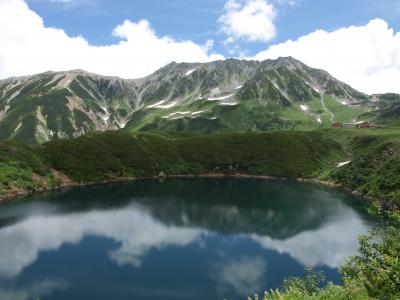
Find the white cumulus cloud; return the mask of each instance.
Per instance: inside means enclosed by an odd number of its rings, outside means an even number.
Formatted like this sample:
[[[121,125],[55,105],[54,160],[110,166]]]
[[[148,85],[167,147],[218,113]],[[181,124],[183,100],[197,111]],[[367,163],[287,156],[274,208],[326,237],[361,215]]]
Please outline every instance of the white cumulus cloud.
[[[268,41],[272,39],[276,36],[276,29],[274,22],[277,16],[277,12],[274,6],[267,1],[263,0],[228,0],[225,5],[225,12],[219,19],[219,23],[223,32],[228,36],[226,42],[230,43],[241,39],[253,42],[258,41]]]
[[[125,21],[114,29],[113,35],[121,40],[111,45],[101,46],[93,46],[82,36],[70,37],[62,30],[45,26],[41,17],[29,8],[24,0],[0,0],[0,78],[37,73],[52,70],[56,71],[80,68],[89,71],[105,75],[113,75],[128,78],[135,78],[145,76],[172,61],[202,62],[224,58],[220,55],[209,53],[213,42],[208,41],[203,45],[199,45],[189,40],[179,41],[167,36],[161,37],[157,36],[147,20],[142,20],[138,22]]]
[[[136,78],[145,76],[172,61],[183,62],[205,62],[223,58],[223,56],[212,52],[213,40],[206,41],[202,46],[189,40],[178,41],[168,36],[158,36],[147,20],[132,21],[127,20],[116,26],[111,34],[118,39],[112,45],[96,46],[92,45],[82,36],[71,37],[63,30],[45,26],[41,17],[29,8],[24,0],[0,0],[0,78],[32,74],[51,70],[55,71],[75,69],[82,69],[104,75],[112,75],[128,78]],[[292,56],[313,67],[324,69],[334,76],[361,91],[368,93],[400,92],[400,33],[393,30],[385,20],[376,19],[363,26],[353,26],[332,31],[318,30],[297,39],[274,45],[250,58],[261,60],[283,56]],[[220,28],[226,35],[227,53],[234,56],[241,52],[239,41],[270,41],[276,34],[275,21],[277,17],[277,9],[267,0],[228,0],[225,5],[225,12],[219,19]],[[287,4],[292,1],[281,0]]]
[[[292,56],[313,67],[324,69],[334,76],[361,91],[368,93],[400,92],[400,33],[393,30],[386,21],[379,19],[374,19],[364,26],[353,26],[330,32],[318,30],[302,37],[294,41],[290,40],[283,43],[271,46],[266,50],[257,54],[254,58],[260,60],[282,56]]]

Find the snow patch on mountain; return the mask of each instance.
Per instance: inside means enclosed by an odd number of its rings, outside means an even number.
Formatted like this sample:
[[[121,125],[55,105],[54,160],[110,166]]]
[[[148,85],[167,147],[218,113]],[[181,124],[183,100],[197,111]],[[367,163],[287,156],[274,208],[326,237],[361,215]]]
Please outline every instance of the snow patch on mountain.
[[[173,116],[177,115],[182,116],[182,117],[193,113],[190,111],[185,111],[181,112],[177,111],[179,112],[173,112],[167,115],[162,117],[162,118],[167,119],[172,117]]]
[[[191,115],[197,115],[202,113],[206,111],[204,110],[199,110],[201,111],[192,112]]]
[[[162,109],[168,109],[176,106],[177,104],[177,102],[175,101],[171,102],[170,104],[160,105],[155,106],[155,108]]]
[[[220,105],[223,106],[235,106],[239,104],[236,102],[221,102]]]
[[[312,89],[318,93],[320,93],[320,90],[314,86],[309,82],[305,81],[305,83],[311,87]]]
[[[273,86],[278,90],[280,91],[280,89],[276,83],[272,82]]]
[[[102,106],[101,108],[104,112],[105,113],[100,116],[107,125],[110,118],[111,114],[110,114],[105,106]]]
[[[308,106],[306,105],[300,105],[300,107],[304,112],[305,110],[305,112],[309,110]]]
[[[191,111],[186,111],[182,112],[176,112],[176,114],[184,115],[191,114]]]
[[[338,169],[339,168],[349,164],[350,163],[352,162],[350,161],[344,161],[346,162],[341,162],[337,164]]]
[[[154,108],[158,106],[159,105],[161,105],[166,102],[166,100],[162,100],[154,104],[146,106],[148,107],[146,108]]]
[[[206,99],[209,101],[219,101],[227,99],[232,97],[233,96],[235,95],[233,94],[229,94],[229,95],[217,97],[210,97]]]
[[[196,68],[188,70],[185,74],[185,76],[189,76],[190,75],[198,69],[198,67],[196,67]]]
[[[128,122],[118,122],[117,121],[118,127],[122,129],[126,127],[127,123]]]

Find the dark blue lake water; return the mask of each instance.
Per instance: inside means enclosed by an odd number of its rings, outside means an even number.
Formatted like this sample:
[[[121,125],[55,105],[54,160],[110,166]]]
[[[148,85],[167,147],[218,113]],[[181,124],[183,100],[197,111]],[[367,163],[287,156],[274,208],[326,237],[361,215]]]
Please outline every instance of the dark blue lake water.
[[[345,257],[356,253],[358,236],[369,229],[359,200],[344,192],[315,185],[286,181],[272,181],[257,179],[170,179],[163,181],[153,180],[73,189],[66,191],[42,194],[27,199],[0,204],[0,299],[55,299],[59,300],[108,299],[247,299],[248,295],[281,286],[285,276],[304,276],[304,265],[323,271],[329,280],[340,284],[339,267]]]

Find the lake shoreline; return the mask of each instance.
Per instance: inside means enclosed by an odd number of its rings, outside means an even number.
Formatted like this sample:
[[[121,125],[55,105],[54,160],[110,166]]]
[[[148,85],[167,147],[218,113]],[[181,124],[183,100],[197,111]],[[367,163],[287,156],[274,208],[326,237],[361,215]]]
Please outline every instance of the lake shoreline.
[[[338,188],[350,193],[355,196],[360,197],[370,202],[379,201],[390,207],[385,199],[382,198],[372,197],[363,193],[349,189],[340,184],[330,181],[326,181],[315,178],[294,178],[263,175],[253,175],[238,173],[229,174],[227,173],[207,173],[195,175],[191,174],[183,175],[162,175],[146,177],[123,177],[91,182],[77,182],[69,181],[60,185],[51,187],[45,187],[23,191],[18,191],[2,195],[0,195],[0,203],[14,200],[22,197],[31,196],[35,194],[56,191],[66,190],[78,187],[82,187],[98,185],[105,185],[115,183],[132,182],[142,180],[166,179],[173,178],[239,178],[274,180],[293,180],[299,182],[314,184],[318,184],[324,186],[334,188]]]

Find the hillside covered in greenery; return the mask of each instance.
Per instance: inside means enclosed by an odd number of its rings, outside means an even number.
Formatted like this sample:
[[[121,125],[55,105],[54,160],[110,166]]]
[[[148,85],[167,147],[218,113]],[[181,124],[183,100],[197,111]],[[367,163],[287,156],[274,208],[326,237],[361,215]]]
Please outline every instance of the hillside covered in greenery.
[[[310,178],[316,177],[325,170],[333,167],[338,159],[343,155],[341,145],[333,140],[325,137],[319,132],[246,133],[202,135],[166,135],[155,133],[141,133],[137,134],[122,131],[88,135],[74,139],[57,141],[35,146],[29,146],[11,142],[3,142],[0,147],[0,158],[2,170],[1,187],[2,193],[27,190],[59,184],[67,177],[72,182],[96,182],[130,177],[138,178],[175,175],[222,174],[232,175],[237,174],[262,175],[297,178],[297,177]]]
[[[33,146],[25,145],[10,141],[0,143],[0,193],[4,194],[28,191],[62,184],[66,185],[129,178],[141,178],[161,176],[212,174],[236,175],[240,174],[295,178],[315,178],[335,182],[350,190],[381,199],[393,206],[399,206],[400,142],[400,130],[395,128],[354,129],[331,129],[312,132],[296,132],[290,131],[213,134],[209,135],[182,133],[169,134],[161,133],[132,133],[128,131],[108,132],[83,136],[75,139],[55,141]],[[338,162],[350,162],[338,168]]]
[[[400,130],[397,128],[378,128],[373,130],[369,129],[359,130],[326,130],[325,134],[343,145],[346,154],[346,158],[350,163],[340,168],[333,169],[329,174],[329,178],[350,190],[360,192],[358,193],[383,200],[386,204],[395,208],[400,206]]]

